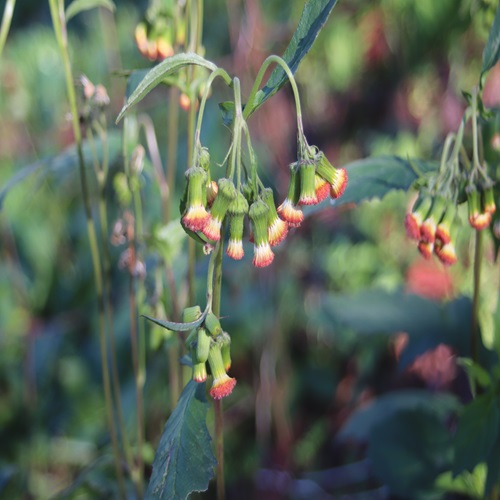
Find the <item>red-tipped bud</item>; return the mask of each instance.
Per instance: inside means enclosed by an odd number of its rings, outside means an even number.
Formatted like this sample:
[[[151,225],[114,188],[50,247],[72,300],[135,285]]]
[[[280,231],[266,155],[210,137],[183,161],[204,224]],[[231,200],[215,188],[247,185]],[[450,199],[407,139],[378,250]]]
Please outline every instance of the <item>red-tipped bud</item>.
[[[315,179],[315,189],[317,198],[319,203],[326,199],[329,196],[330,192],[330,184],[324,179],[320,176],[316,174]]]
[[[168,38],[169,37],[164,36],[160,36],[157,41],[157,54],[158,58],[162,60],[173,55],[174,55],[174,50],[171,43]]]
[[[479,200],[480,202],[479,195],[475,186],[470,186],[466,188],[467,199],[468,205],[468,213],[469,221],[472,226],[472,222],[480,213]]]
[[[316,166],[314,162],[304,160],[300,162],[299,170],[300,176],[300,188],[299,205],[314,205],[318,203],[315,186]]]
[[[269,206],[268,221],[268,241],[271,246],[277,246],[285,239],[288,233],[288,225],[286,222],[279,218],[275,204],[272,189],[268,188],[263,190],[261,196],[262,200]]]
[[[253,265],[257,267],[265,267],[271,264],[274,258],[274,255],[269,245],[267,220],[268,222],[269,207],[265,202],[259,199],[250,206],[249,213],[249,217],[251,221],[254,238],[254,252]]]
[[[211,217],[209,221],[202,230],[203,234],[211,241],[220,241],[220,231],[222,222],[231,203],[237,197],[237,191],[231,179],[221,178],[218,183],[218,192],[216,197],[210,210]]]
[[[204,361],[203,363],[199,363],[193,364],[193,371],[192,378],[195,382],[200,383],[205,382],[207,378],[206,364]]]
[[[482,198],[483,204],[483,212],[486,212],[491,214],[492,215],[494,214],[496,210],[496,206],[494,198],[494,193],[493,188],[494,187],[490,186],[484,189]]]
[[[221,346],[221,352],[224,365],[226,372],[230,369],[231,365],[231,354],[230,356],[231,338],[227,332],[223,332],[222,334],[218,336],[217,341]]]
[[[297,206],[300,194],[300,181],[297,164],[290,164],[290,181],[287,196],[283,203],[278,207],[277,212],[282,220],[286,221],[290,227],[298,227],[304,221],[304,214]]]
[[[346,188],[348,180],[348,176],[347,172],[345,168],[340,168],[342,169],[337,169],[338,176],[336,182],[331,184],[330,195],[334,200],[342,196]]]
[[[243,193],[238,192],[236,197],[230,205],[228,209],[229,227],[229,242],[225,253],[230,257],[236,260],[241,260],[244,255],[243,243],[244,221],[244,216],[248,213],[249,207],[248,203]]]
[[[432,199],[427,196],[425,197],[419,197],[416,201],[413,207],[411,212],[406,214],[405,221],[405,227],[407,236],[411,239],[419,241],[421,238],[421,226],[429,211],[432,204]]]
[[[437,241],[438,239],[443,246],[451,241],[451,235],[452,225],[455,220],[457,209],[455,205],[450,204],[446,209],[444,214],[441,220],[437,226],[435,236]]]
[[[316,170],[317,174],[327,181],[330,185],[330,194],[333,199],[339,198],[344,192],[347,185],[348,177],[347,172],[344,168],[338,169],[333,166],[321,151],[316,158],[316,164],[317,162]]]
[[[431,210],[420,226],[420,236],[422,241],[429,243],[434,243],[436,234],[437,224],[442,218],[444,209],[446,205],[446,200],[440,196],[436,196],[433,201]]]
[[[445,244],[441,246],[442,245],[435,245],[434,251],[438,257],[441,262],[446,266],[450,266],[457,262],[457,257],[454,242],[450,241]]]
[[[434,247],[434,243],[430,242],[420,241],[418,245],[418,249],[422,256],[427,260],[431,258],[432,256],[433,251]]]
[[[477,230],[482,230],[490,226],[492,220],[492,216],[490,212],[486,212],[484,213],[479,213],[476,217],[472,218],[469,218],[469,222],[472,227]]]
[[[192,167],[186,171],[186,176],[188,181],[186,207],[185,212],[182,218],[182,222],[185,227],[195,232],[200,231],[203,229],[210,219],[210,215],[206,210],[203,203],[206,178],[206,172],[199,167]]]
[[[136,26],[134,34],[135,41],[137,46],[139,50],[142,55],[147,56],[148,54],[148,49],[147,26],[143,21]]]
[[[236,383],[236,379],[232,378],[228,376],[224,367],[224,363],[221,352],[221,346],[216,342],[210,349],[208,360],[212,374],[214,378],[212,386],[209,392],[212,398],[216,399],[220,399],[230,395]]]

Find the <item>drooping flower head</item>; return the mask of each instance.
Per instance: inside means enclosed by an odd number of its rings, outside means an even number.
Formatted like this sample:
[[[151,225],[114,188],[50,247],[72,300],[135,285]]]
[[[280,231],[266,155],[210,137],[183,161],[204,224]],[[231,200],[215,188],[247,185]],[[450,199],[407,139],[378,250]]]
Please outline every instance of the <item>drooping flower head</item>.
[[[467,194],[468,206],[469,222],[472,227],[477,230],[482,230],[489,226],[491,222],[492,218],[492,213],[488,211],[483,210],[481,206],[481,199],[480,194],[477,190],[475,186],[471,186],[466,189]]]
[[[274,255],[269,244],[268,231],[268,220],[269,208],[267,204],[259,198],[250,206],[249,213],[249,217],[251,222],[254,238],[254,252],[253,265],[257,267],[264,267],[270,265],[274,259]]]
[[[315,189],[317,198],[319,204],[323,201],[329,196],[331,187],[329,183],[322,177],[317,174],[316,173],[315,180]]]
[[[432,204],[432,197],[427,196],[417,198],[411,212],[407,213],[405,219],[405,227],[407,235],[410,239],[420,240],[421,236],[421,226],[429,211]]]
[[[281,219],[288,223],[289,226],[298,228],[304,219],[304,214],[297,206],[300,194],[300,181],[298,169],[298,165],[294,163],[290,165],[290,181],[287,196],[281,205],[278,207],[277,212]]]
[[[231,338],[227,332],[222,332],[217,339],[221,346],[221,352],[224,365],[226,372],[230,369],[231,365],[231,356],[230,352],[231,342]]]
[[[460,225],[460,219],[457,215],[457,211],[456,206],[453,205],[448,207],[444,217],[438,226],[439,233],[437,233],[434,248],[434,252],[442,263],[446,266],[450,266],[457,262],[458,258],[457,256],[455,243],[457,238]],[[442,230],[443,225],[447,225],[448,229],[447,232]],[[449,215],[450,211],[452,215]]]
[[[447,204],[446,200],[441,196],[436,196],[433,200],[431,209],[423,221],[420,227],[420,237],[423,242],[430,243],[434,243],[435,239],[437,226],[438,222],[442,219],[444,210]]]
[[[267,205],[269,209],[268,218],[268,232],[269,244],[272,246],[276,246],[282,242],[286,237],[288,233],[288,224],[279,217],[277,211],[274,200],[273,189],[267,188],[261,192],[261,198]]]
[[[210,210],[210,219],[209,221],[202,230],[203,234],[211,241],[220,241],[220,231],[222,222],[231,203],[236,197],[237,193],[236,189],[231,179],[221,178],[218,182],[218,192],[216,197]]]
[[[299,205],[314,205],[318,203],[318,199],[316,193],[316,186],[315,182],[316,170],[316,165],[314,161],[310,160],[301,160],[299,163],[300,185]]]
[[[184,226],[194,232],[201,231],[210,219],[210,215],[206,210],[203,201],[207,174],[201,167],[192,167],[186,171],[187,187],[186,207],[182,218],[182,222]]]
[[[230,257],[236,260],[241,260],[244,255],[243,243],[244,221],[245,215],[248,213],[249,205],[243,193],[238,191],[236,198],[231,203],[228,209],[229,227],[229,242],[225,253]]]
[[[206,198],[208,207],[212,206],[214,202],[218,192],[218,187],[217,183],[213,180],[212,180],[207,183],[206,188]]]
[[[455,220],[456,215],[457,211],[456,205],[450,203],[446,208],[443,216],[441,220],[438,224],[436,229],[435,238],[440,241],[442,245],[449,243],[451,239],[451,233],[452,225]]]
[[[496,203],[495,205],[493,186],[489,186],[484,189],[484,190],[482,194],[482,200],[483,212],[486,212],[491,214],[492,215],[495,213],[496,209]]]
[[[420,241],[418,245],[418,249],[422,256],[427,260],[431,258],[434,248],[434,244],[435,243],[431,242]]]
[[[338,169],[333,166],[321,151],[316,157],[317,165],[316,170],[317,174],[327,181],[330,185],[330,196],[334,199],[340,198],[344,192],[347,185],[348,177],[347,172],[344,168]]]
[[[215,342],[210,349],[208,360],[212,375],[214,378],[211,388],[209,392],[212,398],[217,399],[221,399],[230,395],[236,384],[236,379],[232,378],[228,376],[224,367],[224,363],[221,352],[221,347],[219,343]]]

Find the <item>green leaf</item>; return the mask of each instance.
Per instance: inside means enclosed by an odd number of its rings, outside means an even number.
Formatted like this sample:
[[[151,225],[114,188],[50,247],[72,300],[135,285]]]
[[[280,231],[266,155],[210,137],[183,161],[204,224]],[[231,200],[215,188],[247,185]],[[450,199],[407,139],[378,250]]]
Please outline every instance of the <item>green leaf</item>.
[[[407,498],[427,498],[427,494],[432,491],[434,482],[437,476],[449,467],[452,457],[452,448],[449,433],[441,419],[435,414],[422,408],[401,411],[386,419],[374,428],[369,440],[367,455],[371,461],[375,475],[390,488],[391,493]]]
[[[476,363],[470,358],[458,358],[456,363],[464,368],[469,378],[474,381],[482,387],[485,388],[491,385],[491,378],[489,374],[480,364]]]
[[[370,402],[366,406],[362,407],[354,412],[340,430],[338,437],[343,440],[348,439],[354,439],[360,441],[367,441],[373,432],[375,427],[394,415],[404,410],[411,410],[420,409],[432,411],[441,418],[445,418],[460,407],[460,403],[454,395],[446,393],[434,393],[427,390],[419,389],[408,389],[385,394]]]
[[[180,323],[167,321],[154,318],[147,315],[142,315],[142,316],[158,325],[170,330],[179,332],[184,331],[188,331],[196,328],[201,325],[204,321],[208,313],[208,309],[206,309],[200,317],[200,318],[195,321],[187,323]]]
[[[500,432],[499,432],[496,440],[490,452],[489,456],[487,460],[487,473],[486,480],[483,497],[486,498],[490,494],[493,487],[497,484],[500,479]],[[499,403],[497,398],[497,407]]]
[[[120,112],[117,118],[116,123],[120,121],[129,108],[141,101],[151,90],[161,83],[168,76],[178,71],[182,68],[189,65],[197,65],[206,68],[213,72],[218,68],[215,64],[194,53],[181,53],[168,58],[163,61],[150,70],[146,74],[132,93]]]
[[[496,64],[500,57],[500,3],[497,9],[492,27],[490,31],[488,39],[485,47],[483,52],[481,76],[490,69]]]
[[[454,441],[455,455],[452,471],[455,476],[464,470],[472,471],[480,462],[485,462],[488,458],[493,446],[497,439],[500,421],[500,414],[497,401],[491,393],[485,393],[472,401],[465,407],[459,418],[457,430]]]
[[[483,493],[486,475],[486,469],[485,464],[479,464],[472,473],[465,471],[454,478],[450,470],[440,475],[436,480],[435,486],[438,489],[448,493],[455,493],[465,495],[469,498],[475,498],[479,499],[484,498]]]
[[[106,8],[112,12],[116,9],[115,4],[110,0],[74,0],[67,8],[65,14],[66,22],[78,14],[84,11],[92,9],[98,7],[102,7]]]
[[[206,424],[207,412],[209,408],[205,393],[205,384],[195,382],[191,380],[184,389],[177,405],[167,422],[157,450],[153,464],[153,470],[145,499],[185,500],[192,491],[204,491],[208,488],[208,484],[214,475],[214,468],[216,461],[211,448],[211,439]]]
[[[367,158],[353,162],[345,166],[348,174],[348,182],[344,193],[341,198],[335,201],[335,206],[350,203],[359,203],[373,199],[381,199],[394,190],[408,191],[412,185],[419,177],[417,171],[425,175],[438,169],[438,162],[429,162],[421,160],[405,159],[398,157],[382,156],[378,157]]]
[[[337,2],[337,0],[309,0],[305,5],[298,23],[297,28],[291,40],[282,57],[285,61],[294,75],[301,61],[307,54],[311,48],[319,33]],[[270,76],[264,87],[257,93],[253,102],[246,105],[251,106],[251,110],[248,116],[264,103],[268,99],[283,87],[288,81],[286,74],[281,67],[276,67]]]

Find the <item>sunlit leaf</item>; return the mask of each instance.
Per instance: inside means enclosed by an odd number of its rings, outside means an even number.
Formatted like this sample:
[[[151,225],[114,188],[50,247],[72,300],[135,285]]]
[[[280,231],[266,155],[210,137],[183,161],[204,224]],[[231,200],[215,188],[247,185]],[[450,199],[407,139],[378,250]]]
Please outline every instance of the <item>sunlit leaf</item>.
[[[320,31],[324,25],[338,0],[309,0],[305,5],[300,18],[295,32],[282,57],[288,65],[294,75],[300,63],[310,50]],[[270,76],[264,87],[257,93],[252,103],[245,105],[250,108],[248,115],[252,113],[289,81],[286,74],[282,68],[276,67]]]
[[[481,75],[482,75],[496,64],[500,57],[500,3],[497,8],[497,9],[492,27],[490,31],[488,39],[485,47],[483,52],[482,65]]]
[[[152,475],[146,495],[147,499],[183,500],[187,498],[190,493],[196,491],[204,491],[208,488],[208,484],[214,475],[214,468],[216,461],[211,448],[211,439],[206,424],[206,418],[209,407],[205,393],[205,384],[195,382],[191,380],[184,389],[177,405],[166,424],[154,459]]]
[[[149,92],[162,82],[168,76],[178,71],[182,68],[189,65],[197,65],[206,68],[213,72],[218,68],[215,64],[194,53],[181,53],[168,58],[163,61],[147,72],[130,96],[117,117],[116,123],[120,121],[129,108],[141,101]]]
[[[74,0],[67,8],[65,14],[66,21],[68,21],[75,16],[80,13],[84,11],[92,9],[98,7],[102,7],[106,8],[112,12],[116,9],[115,4],[110,0]]]
[[[200,317],[200,318],[192,322],[186,323],[180,323],[157,319],[146,315],[142,315],[147,319],[158,325],[170,330],[179,332],[184,331],[188,331],[198,327],[202,324],[206,317],[208,312],[207,308]]]
[[[438,162],[431,162],[387,156],[371,157],[355,161],[345,165],[348,175],[348,181],[346,189],[342,197],[335,201],[336,206],[348,203],[359,203],[373,199],[381,199],[386,195],[395,190],[407,191],[418,178],[420,174],[425,174],[437,170]]]

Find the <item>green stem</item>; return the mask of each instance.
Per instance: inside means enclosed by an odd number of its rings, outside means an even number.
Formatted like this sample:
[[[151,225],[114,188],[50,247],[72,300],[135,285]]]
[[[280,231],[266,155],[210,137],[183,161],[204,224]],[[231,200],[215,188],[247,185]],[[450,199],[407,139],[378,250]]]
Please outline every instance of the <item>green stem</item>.
[[[110,434],[117,478],[121,496],[125,498],[125,486],[121,462],[120,452],[113,420],[113,407],[107,350],[104,311],[105,311],[104,302],[101,264],[94,222],[92,216],[89,193],[82,147],[82,140],[79,121],[79,117],[67,42],[66,23],[64,13],[64,2],[60,0],[49,0],[49,4],[54,31],[63,62],[68,100],[72,117],[72,123],[78,158],[81,188],[90,248],[92,260],[99,312],[99,331],[103,386],[105,400],[108,429]]]
[[[179,89],[173,85],[169,92],[168,128],[167,137],[167,158],[166,175],[169,197],[165,213],[165,222],[170,221],[171,209],[175,196],[175,177],[177,157],[178,127],[179,105]]]
[[[0,56],[2,55],[6,40],[9,32],[13,14],[16,0],[7,0],[4,10],[0,31]]]
[[[479,312],[480,290],[481,269],[483,254],[483,231],[475,230],[475,237],[474,266],[473,270],[474,274],[473,281],[473,292],[472,313],[471,336],[471,354],[472,360],[476,363],[478,363],[478,344],[479,322]]]
[[[474,87],[472,95],[472,126],[473,148],[473,167],[476,168],[480,166],[479,156],[478,139],[478,131],[477,122],[478,116],[477,109],[477,105],[478,89]]]

